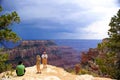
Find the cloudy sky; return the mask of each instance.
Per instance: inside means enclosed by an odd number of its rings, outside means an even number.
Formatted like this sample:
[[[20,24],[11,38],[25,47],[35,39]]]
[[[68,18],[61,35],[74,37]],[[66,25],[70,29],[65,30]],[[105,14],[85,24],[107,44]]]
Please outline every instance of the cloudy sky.
[[[119,2],[119,0],[0,0],[0,3],[4,9],[4,13],[5,12],[17,11],[21,19],[21,22],[22,23],[13,25],[13,28],[16,33],[21,37],[24,39],[104,39],[102,38],[108,37],[107,32],[109,28],[109,26],[108,25],[112,16],[115,15],[120,7]]]

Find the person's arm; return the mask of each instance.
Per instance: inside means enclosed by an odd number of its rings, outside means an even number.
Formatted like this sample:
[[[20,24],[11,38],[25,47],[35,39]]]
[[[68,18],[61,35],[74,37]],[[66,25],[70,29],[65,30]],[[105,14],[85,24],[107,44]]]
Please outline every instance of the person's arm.
[[[24,74],[26,72],[25,67],[23,64],[24,68]]]
[[[18,73],[18,71],[16,70],[17,75]]]
[[[18,71],[16,66],[16,74],[18,74]]]
[[[46,58],[48,58],[48,55],[46,53]]]
[[[44,58],[44,57],[43,53],[41,57]]]
[[[25,68],[24,70],[24,74],[26,72]]]

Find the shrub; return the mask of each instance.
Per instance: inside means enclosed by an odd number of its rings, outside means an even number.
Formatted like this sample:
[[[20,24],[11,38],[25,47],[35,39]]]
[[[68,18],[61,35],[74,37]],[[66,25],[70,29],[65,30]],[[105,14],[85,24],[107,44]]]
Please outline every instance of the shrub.
[[[12,70],[12,65],[7,63],[8,58],[8,54],[4,53],[6,54],[0,54],[0,73],[4,72],[5,71]]]

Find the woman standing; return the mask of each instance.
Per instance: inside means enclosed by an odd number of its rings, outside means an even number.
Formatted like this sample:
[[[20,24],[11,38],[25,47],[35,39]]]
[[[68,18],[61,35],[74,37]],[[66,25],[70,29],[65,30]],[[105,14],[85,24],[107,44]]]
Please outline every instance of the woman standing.
[[[48,56],[45,51],[44,51],[42,55],[42,60],[43,68],[47,68],[47,60]]]
[[[41,73],[40,67],[40,63],[41,59],[39,55],[37,55],[36,58],[36,63],[37,73]]]

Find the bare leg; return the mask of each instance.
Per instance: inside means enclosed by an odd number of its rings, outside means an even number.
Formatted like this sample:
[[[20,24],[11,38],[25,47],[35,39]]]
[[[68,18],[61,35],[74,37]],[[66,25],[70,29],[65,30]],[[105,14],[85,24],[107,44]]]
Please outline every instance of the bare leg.
[[[41,65],[36,65],[37,69],[37,73],[41,73],[40,66]]]

